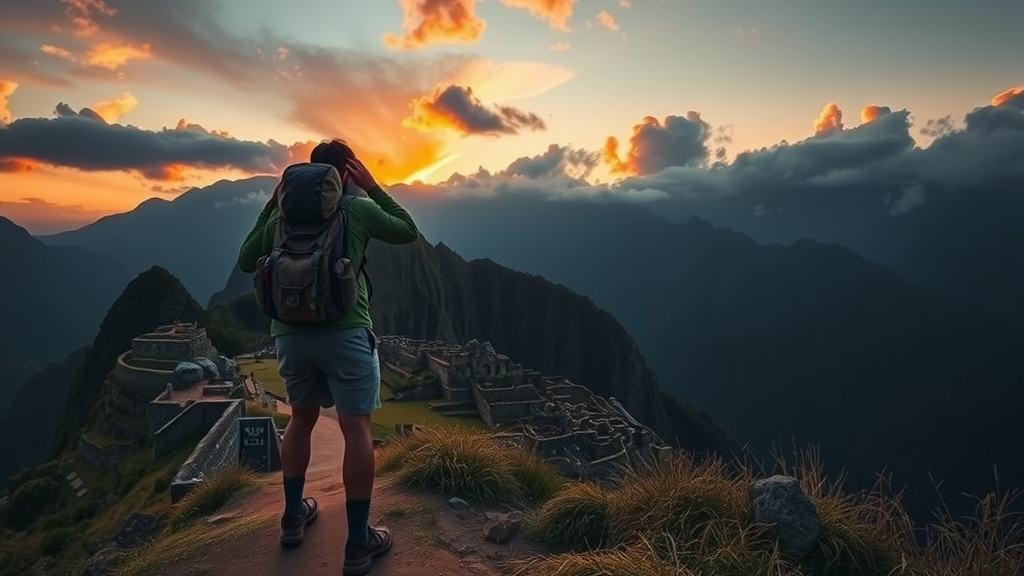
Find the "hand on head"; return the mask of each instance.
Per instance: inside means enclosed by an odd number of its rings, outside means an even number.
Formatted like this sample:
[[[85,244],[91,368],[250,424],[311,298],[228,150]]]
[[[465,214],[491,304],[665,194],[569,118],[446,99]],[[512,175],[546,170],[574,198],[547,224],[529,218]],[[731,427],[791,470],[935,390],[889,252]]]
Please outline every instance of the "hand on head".
[[[372,175],[362,162],[353,156],[348,161],[347,166],[348,172],[353,181],[364,191],[369,192],[374,189],[377,185],[376,181]]]

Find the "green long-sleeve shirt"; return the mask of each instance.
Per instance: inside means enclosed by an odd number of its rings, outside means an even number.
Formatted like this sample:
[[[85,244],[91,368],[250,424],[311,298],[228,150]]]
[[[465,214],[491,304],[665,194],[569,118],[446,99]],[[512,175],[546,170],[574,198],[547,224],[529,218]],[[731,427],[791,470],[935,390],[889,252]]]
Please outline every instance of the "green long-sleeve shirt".
[[[356,267],[362,262],[364,251],[370,239],[377,239],[390,244],[405,244],[413,242],[418,238],[419,232],[410,214],[379,186],[368,192],[368,197],[358,197],[348,205],[347,236],[349,257]],[[244,273],[255,273],[259,258],[270,253],[273,247],[274,233],[281,216],[277,208],[261,211],[254,226],[242,243],[238,257],[238,266]],[[372,327],[372,322],[365,274],[358,274],[357,306],[335,322],[321,326],[303,326],[272,320],[271,337],[275,337],[293,332],[342,329],[358,327]]]

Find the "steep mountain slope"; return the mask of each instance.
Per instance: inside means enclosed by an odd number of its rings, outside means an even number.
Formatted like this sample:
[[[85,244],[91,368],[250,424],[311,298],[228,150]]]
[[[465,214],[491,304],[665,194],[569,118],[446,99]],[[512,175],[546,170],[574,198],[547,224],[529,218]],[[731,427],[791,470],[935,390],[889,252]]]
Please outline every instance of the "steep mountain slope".
[[[56,427],[61,405],[53,400],[66,398],[77,371],[89,352],[91,346],[85,346],[59,361],[49,365],[30,376],[18,386],[18,391],[11,399],[12,410],[4,417],[0,418],[0,452],[5,456],[0,461],[0,483],[22,468],[45,461],[49,456],[53,446],[53,431]]]
[[[52,361],[59,360],[89,341],[93,336],[102,316],[130,275],[125,268],[109,258],[77,247],[49,247],[33,237],[24,229],[5,218],[0,217],[0,292],[0,413],[0,417],[6,414],[10,400],[25,377]]]
[[[761,196],[741,195],[697,201],[664,200],[647,205],[648,210],[682,223],[694,215],[740,231],[763,243],[792,242],[804,238],[839,243],[878,263],[898,271],[909,280],[929,290],[963,299],[1007,320],[1019,328],[1024,328],[1024,300],[1018,296],[1024,292],[1024,259],[1018,256],[1024,241],[1024,198],[1019,177],[1016,181],[985,181],[960,190],[926,185],[915,191],[922,203],[907,212],[891,214],[891,191],[841,187],[813,191],[813,199],[803,190]],[[762,210],[753,209],[762,203]]]
[[[677,225],[636,206],[549,202],[543,211],[526,201],[488,199],[474,206],[469,200],[421,210],[420,222],[452,223],[445,236],[452,246],[471,257],[489,256],[504,265],[544,275],[592,297],[597,305],[615,314],[634,337],[667,389],[703,408],[736,440],[762,451],[777,443],[820,444],[827,462],[850,469],[853,480],[870,483],[873,472],[886,469],[926,493],[932,490],[929,470],[956,490],[981,490],[991,484],[993,465],[998,465],[1003,478],[1024,482],[1024,466],[1016,456],[1016,439],[1024,430],[1007,406],[1023,401],[1024,343],[1021,333],[982,310],[957,300],[932,294],[845,248],[804,240],[789,246],[761,245],[744,235],[696,220]]]
[[[444,245],[432,246],[423,239],[409,246],[392,246],[380,243],[370,244],[368,265],[375,290],[373,302],[375,329],[380,333],[397,333],[419,338],[465,341],[472,338],[489,339],[496,348],[526,365],[551,374],[562,374],[602,395],[617,397],[630,411],[668,440],[694,450],[730,450],[735,448],[706,416],[688,405],[663,395],[641,352],[617,320],[584,297],[540,277],[513,271],[487,260],[466,261]],[[247,328],[264,331],[268,329],[251,296],[251,279],[236,270],[212,313],[238,318]],[[670,418],[665,404],[672,403],[676,418]],[[226,298],[242,293],[236,301]]]
[[[131,347],[131,339],[160,325],[178,321],[205,321],[206,312],[191,296],[180,281],[163,268],[155,266],[136,277],[128,284],[106,314],[89,350],[76,370],[65,398],[57,398],[51,392],[50,403],[60,407],[51,452],[56,453],[75,443],[80,429],[89,422],[104,387],[104,382],[118,355]]]
[[[48,244],[58,246],[74,245],[112,256],[120,261],[136,274],[156,265],[171,270],[190,290],[200,302],[206,302],[212,293],[221,287],[223,271],[230,268],[235,250],[275,183],[271,177],[257,177],[238,181],[221,181],[201,190],[195,189],[169,201],[158,199],[148,200],[129,212],[106,217],[80,229],[39,238]]]

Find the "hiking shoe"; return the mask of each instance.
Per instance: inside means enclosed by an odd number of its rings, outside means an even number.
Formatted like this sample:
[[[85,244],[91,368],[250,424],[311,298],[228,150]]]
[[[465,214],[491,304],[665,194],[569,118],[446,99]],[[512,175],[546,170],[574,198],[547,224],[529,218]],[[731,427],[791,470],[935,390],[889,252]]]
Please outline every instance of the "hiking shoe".
[[[369,526],[368,531],[369,537],[367,543],[357,543],[349,541],[345,547],[345,557],[343,571],[343,576],[364,576],[370,572],[373,560],[388,551],[393,543],[392,533],[386,526]]]
[[[281,531],[280,542],[283,547],[292,547],[301,544],[303,540],[305,527],[315,521],[318,515],[318,504],[315,498],[308,497],[303,499],[303,504],[305,511],[304,515],[281,516]]]

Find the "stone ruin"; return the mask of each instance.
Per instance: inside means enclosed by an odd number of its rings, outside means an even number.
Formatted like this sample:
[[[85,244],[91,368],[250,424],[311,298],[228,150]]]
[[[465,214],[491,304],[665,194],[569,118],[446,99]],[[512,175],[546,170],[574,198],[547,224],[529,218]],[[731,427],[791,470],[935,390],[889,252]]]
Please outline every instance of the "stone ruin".
[[[229,422],[245,415],[244,379],[235,361],[219,354],[203,329],[195,323],[175,322],[133,339],[132,348],[119,356],[111,375],[110,402],[99,422],[98,434],[82,434],[79,455],[96,467],[107,468],[115,465],[137,447],[151,439],[156,459],[173,452],[189,439],[205,435],[188,462],[195,462],[198,451],[204,451],[200,460],[205,467],[216,466],[230,459],[232,430],[237,434],[237,426],[228,426]],[[217,454],[210,453],[210,445],[217,448]],[[237,458],[237,442],[233,454]]]
[[[655,458],[671,449],[653,430],[639,422],[614,398],[603,398],[561,376],[547,377],[536,371],[526,369],[495,350],[491,343],[472,340],[463,345],[383,335],[379,345],[381,360],[388,368],[405,373],[431,371],[440,384],[442,401],[431,405],[438,412],[453,412],[472,409],[492,428],[503,428],[500,434],[507,442],[535,450],[567,474],[587,478],[604,478],[624,464],[635,464]]]

